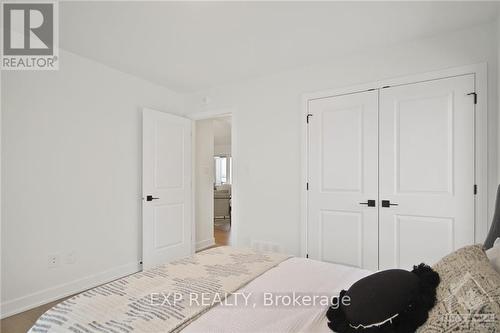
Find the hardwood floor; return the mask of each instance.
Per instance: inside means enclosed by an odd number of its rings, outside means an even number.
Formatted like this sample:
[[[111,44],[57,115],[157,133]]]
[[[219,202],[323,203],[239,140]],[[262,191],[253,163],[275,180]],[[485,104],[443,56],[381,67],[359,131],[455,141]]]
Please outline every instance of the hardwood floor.
[[[33,325],[42,314],[52,307],[70,297],[67,297],[32,309],[6,318],[0,321],[0,333],[26,333]],[[228,220],[219,220],[214,223],[214,235],[216,246],[221,246],[230,245],[230,231],[231,229]]]
[[[219,246],[230,245],[230,235],[231,227],[228,220],[216,220],[214,224],[214,235],[216,246]]]

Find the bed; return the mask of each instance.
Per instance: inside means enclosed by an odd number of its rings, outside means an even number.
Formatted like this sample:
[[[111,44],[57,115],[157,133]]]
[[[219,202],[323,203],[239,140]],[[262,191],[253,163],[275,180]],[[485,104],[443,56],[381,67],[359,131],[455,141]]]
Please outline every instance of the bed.
[[[271,269],[242,288],[238,292],[256,295],[256,299],[251,299],[249,304],[257,304],[255,308],[242,302],[235,306],[234,296],[230,296],[227,303],[215,307],[198,318],[185,328],[182,332],[324,332],[331,332],[327,325],[325,314],[328,306],[320,304],[319,296],[330,298],[348,287],[361,278],[372,273],[369,271],[341,265],[332,264],[301,258],[290,258]],[[316,305],[306,305],[304,301],[297,298],[304,295],[311,296],[318,296]],[[288,296],[293,297],[294,293],[299,305],[288,304]],[[264,293],[272,292],[272,297],[268,297],[267,302],[272,306],[267,306],[262,298]],[[282,295],[286,297],[282,299],[276,299]]]
[[[29,332],[105,332],[109,333],[152,332],[329,332],[326,322],[325,313],[329,306],[326,302],[359,279],[370,274],[367,270],[278,254],[257,252],[253,250],[228,247],[218,247],[201,252],[191,257],[183,259],[123,278],[80,294],[57,305],[41,316]],[[215,301],[201,302],[201,297],[192,302],[192,292],[199,295],[210,295]],[[183,301],[174,304],[178,293],[182,293]],[[289,303],[295,298],[295,304]],[[303,302],[309,298],[312,302]]]
[[[330,304],[323,302],[339,294],[342,289],[347,289],[360,279],[373,273],[362,269],[273,253],[262,253],[254,250],[228,247],[218,247],[114,281],[87,291],[58,304],[40,317],[29,332],[66,333],[112,333],[221,332],[331,332],[327,325],[325,314]],[[443,258],[432,268],[439,273],[441,282],[436,290],[437,299],[424,324],[418,328],[418,333],[451,332],[499,332],[500,325],[500,205],[497,210],[485,245],[472,245],[456,250]],[[209,302],[199,302],[200,295],[208,295]],[[191,300],[193,295],[197,297],[196,303]]]

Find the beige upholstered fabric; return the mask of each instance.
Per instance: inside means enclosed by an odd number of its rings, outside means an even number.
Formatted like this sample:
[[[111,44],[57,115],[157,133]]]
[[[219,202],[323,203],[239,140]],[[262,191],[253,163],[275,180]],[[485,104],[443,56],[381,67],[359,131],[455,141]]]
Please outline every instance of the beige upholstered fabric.
[[[437,303],[429,314],[429,320],[417,331],[421,333],[440,332],[500,332],[500,275],[491,266],[480,244],[462,248],[446,256],[433,267],[440,275],[441,281],[437,291]]]

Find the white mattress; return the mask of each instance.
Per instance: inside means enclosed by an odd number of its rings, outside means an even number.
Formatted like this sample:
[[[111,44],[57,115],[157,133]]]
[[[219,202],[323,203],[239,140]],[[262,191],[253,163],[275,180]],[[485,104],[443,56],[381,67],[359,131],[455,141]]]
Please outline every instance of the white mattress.
[[[347,289],[356,281],[372,273],[369,271],[341,265],[331,264],[303,258],[292,258],[271,269],[238,291],[250,298],[246,304],[242,295],[229,297],[226,304],[218,305],[207,312],[183,329],[182,333],[231,332],[330,332],[325,315],[328,306],[291,306],[267,307],[263,306],[263,293],[273,293],[274,296],[283,294],[292,295],[292,292],[310,295],[328,295],[337,294],[343,289]]]

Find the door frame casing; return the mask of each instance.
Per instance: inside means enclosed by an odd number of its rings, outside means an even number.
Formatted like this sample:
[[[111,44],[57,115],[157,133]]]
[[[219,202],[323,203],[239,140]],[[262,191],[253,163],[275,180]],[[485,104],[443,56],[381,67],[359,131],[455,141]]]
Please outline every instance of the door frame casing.
[[[230,241],[232,246],[237,246],[238,218],[237,211],[238,213],[238,206],[237,195],[233,195],[237,192],[237,174],[238,176],[237,168],[236,145],[235,124],[234,120],[236,112],[234,108],[222,108],[220,109],[216,109],[186,114],[185,116],[193,121],[192,125],[193,129],[192,133],[193,137],[192,142],[192,151],[194,164],[192,164],[193,182],[193,227],[196,231],[196,197],[195,193],[196,189],[196,179],[195,175],[196,169],[196,161],[195,157],[196,151],[196,121],[231,116],[231,157],[232,161],[231,188],[231,226]],[[196,233],[193,234],[193,253],[195,252],[196,242]]]
[[[474,147],[475,155],[475,164],[474,173],[475,183],[478,187],[477,195],[475,195],[474,208],[474,237],[475,243],[482,243],[487,235],[489,225],[488,216],[488,133],[487,129],[488,107],[487,84],[487,63],[480,63],[429,72],[388,79],[335,89],[306,93],[302,94],[300,113],[301,132],[300,137],[301,160],[300,189],[300,205],[301,209],[300,218],[300,255],[304,257],[308,254],[308,194],[307,187],[309,170],[308,170],[309,148],[308,150],[309,137],[308,126],[306,121],[309,111],[307,103],[311,100],[362,92],[387,86],[403,85],[471,74],[475,74],[475,91],[477,95],[477,103],[475,107],[475,143]]]

